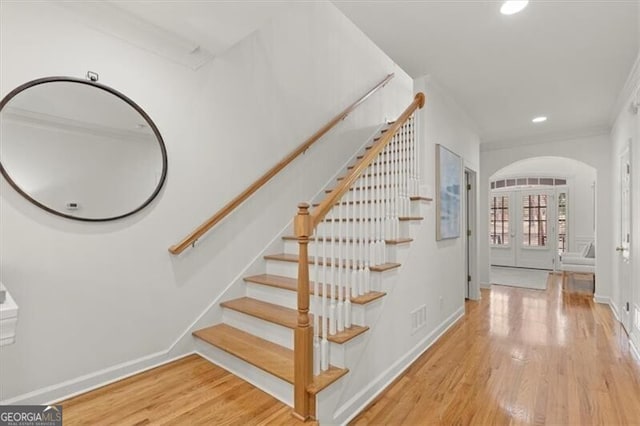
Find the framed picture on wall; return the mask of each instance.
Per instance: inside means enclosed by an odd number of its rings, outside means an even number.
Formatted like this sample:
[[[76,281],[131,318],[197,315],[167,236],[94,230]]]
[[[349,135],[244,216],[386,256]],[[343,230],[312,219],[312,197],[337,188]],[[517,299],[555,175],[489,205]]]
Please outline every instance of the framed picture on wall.
[[[439,144],[436,144],[436,209],[437,213],[436,222],[436,238],[438,241],[447,239],[451,239],[460,237],[460,226],[461,186],[462,166],[461,157]]]

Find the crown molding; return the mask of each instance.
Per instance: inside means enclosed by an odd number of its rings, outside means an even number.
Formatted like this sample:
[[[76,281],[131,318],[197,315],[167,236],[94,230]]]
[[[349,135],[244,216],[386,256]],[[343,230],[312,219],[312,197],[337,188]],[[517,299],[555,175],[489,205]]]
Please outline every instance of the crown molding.
[[[116,1],[87,1],[83,2],[75,1],[53,2],[56,6],[72,14],[84,24],[93,29],[137,47],[194,70],[198,69],[209,62],[214,58],[214,54],[208,51],[195,41],[189,40],[173,32],[163,28],[138,15],[119,7]]]
[[[569,131],[549,133],[533,137],[517,138],[507,138],[498,140],[482,141],[480,148],[481,152],[503,149],[509,149],[522,146],[533,145],[557,142],[608,135],[611,133],[611,127],[608,125],[597,126],[587,127]]]
[[[633,65],[622,89],[618,95],[610,113],[609,121],[612,126],[621,112],[626,108],[625,104],[640,88],[640,49],[633,64]]]

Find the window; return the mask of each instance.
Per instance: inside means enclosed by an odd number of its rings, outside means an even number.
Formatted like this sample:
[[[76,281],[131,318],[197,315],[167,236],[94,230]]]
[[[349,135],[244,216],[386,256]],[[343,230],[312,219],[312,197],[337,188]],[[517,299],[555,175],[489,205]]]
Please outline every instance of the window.
[[[523,215],[522,219],[523,227],[523,246],[528,247],[544,247],[547,243],[547,195],[528,195],[523,197]]]
[[[490,216],[490,244],[495,245],[509,245],[509,196],[493,196],[492,198]]]
[[[567,232],[567,192],[563,192],[558,194],[558,252],[560,255],[566,252],[568,247]]]

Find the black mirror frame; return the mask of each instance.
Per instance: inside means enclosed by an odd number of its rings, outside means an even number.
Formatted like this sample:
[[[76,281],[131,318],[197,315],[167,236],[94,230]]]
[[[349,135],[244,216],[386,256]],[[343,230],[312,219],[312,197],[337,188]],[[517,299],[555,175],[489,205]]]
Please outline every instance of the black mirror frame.
[[[19,187],[8,174],[4,167],[0,157],[0,171],[2,175],[13,188],[30,202],[40,208],[55,215],[71,219],[88,222],[101,222],[117,220],[135,214],[150,204],[155,198],[163,187],[166,179],[168,168],[167,151],[162,137],[157,127],[153,121],[145,111],[131,99],[122,93],[108,86],[93,81],[85,80],[73,77],[55,76],[36,79],[23,84],[17,87],[7,94],[0,102],[0,112],[9,101],[21,92],[29,88],[42,84],[53,82],[69,82],[87,85],[107,92],[121,99],[137,111],[145,120],[152,130],[160,147],[162,156],[162,174],[158,183],[153,193],[138,207],[127,213],[112,217],[102,218],[85,218],[66,214],[53,209],[41,203],[33,198]]]

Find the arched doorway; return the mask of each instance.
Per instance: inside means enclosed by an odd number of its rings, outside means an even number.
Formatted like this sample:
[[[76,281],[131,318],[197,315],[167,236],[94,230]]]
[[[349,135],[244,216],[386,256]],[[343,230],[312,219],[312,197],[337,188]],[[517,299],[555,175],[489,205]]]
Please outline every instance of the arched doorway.
[[[597,175],[595,168],[574,159],[544,156],[517,161],[497,170],[489,179],[489,190],[488,213],[489,225],[488,234],[490,249],[489,262],[496,274],[502,271],[500,267],[536,269],[553,271],[558,268],[560,256],[567,251],[575,252],[595,241],[595,186]],[[540,288],[532,283],[532,288]]]

